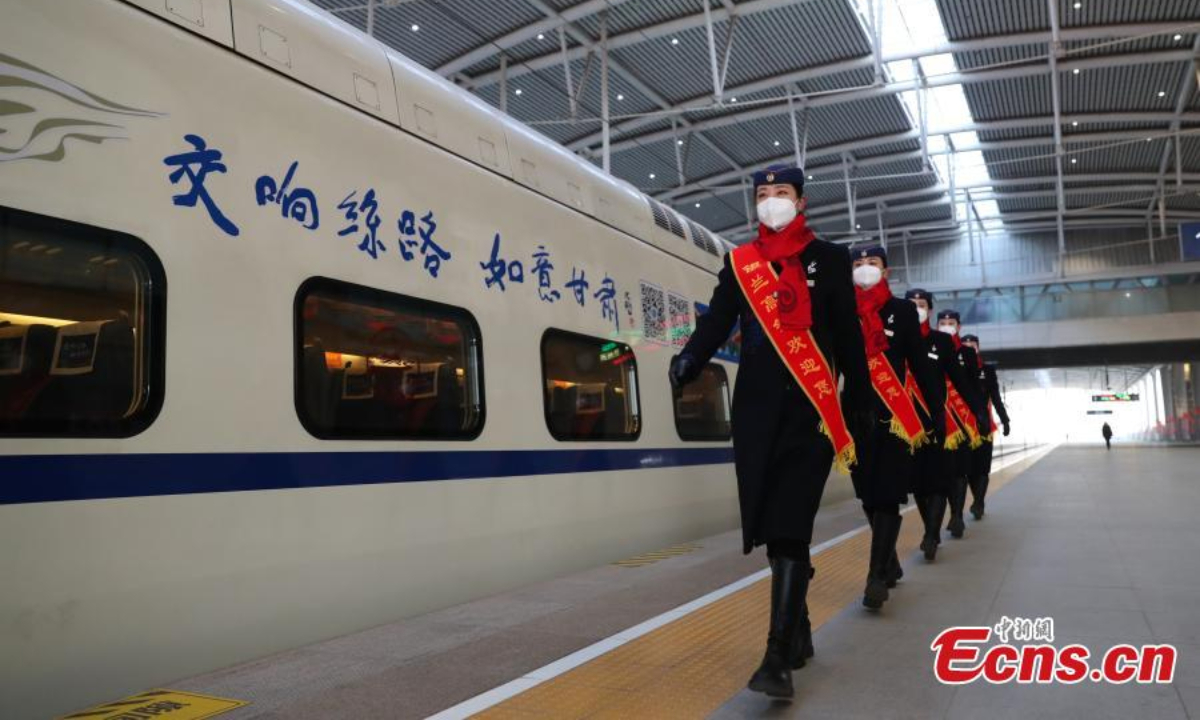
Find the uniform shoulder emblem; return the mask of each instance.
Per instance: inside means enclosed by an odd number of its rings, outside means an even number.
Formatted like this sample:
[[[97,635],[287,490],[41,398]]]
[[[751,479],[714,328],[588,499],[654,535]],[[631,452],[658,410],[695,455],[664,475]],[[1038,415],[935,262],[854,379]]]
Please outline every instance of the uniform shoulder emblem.
[[[894,324],[894,314],[890,314],[887,319],[887,323],[890,325],[890,324]]]
[[[814,274],[817,270],[817,261],[814,260],[809,263],[806,270],[807,274]]]

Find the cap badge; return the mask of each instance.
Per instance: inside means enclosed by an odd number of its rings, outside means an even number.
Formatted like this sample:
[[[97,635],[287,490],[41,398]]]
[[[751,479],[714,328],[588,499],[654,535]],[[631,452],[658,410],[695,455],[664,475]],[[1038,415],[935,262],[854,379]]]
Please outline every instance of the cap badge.
[[[769,183],[773,183],[776,177],[774,172],[768,172],[766,175],[766,181]]]

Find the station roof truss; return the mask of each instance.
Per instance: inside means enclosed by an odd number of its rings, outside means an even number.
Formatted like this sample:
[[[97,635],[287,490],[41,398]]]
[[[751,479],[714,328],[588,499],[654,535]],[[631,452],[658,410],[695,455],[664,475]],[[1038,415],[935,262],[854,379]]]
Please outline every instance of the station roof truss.
[[[1065,252],[1064,233],[1081,228],[1136,228],[1152,237],[1174,236],[1176,223],[1200,219],[1200,0],[711,0],[314,0],[315,4],[358,27],[599,165],[606,159],[612,173],[734,242],[749,238],[753,225],[746,177],[769,163],[802,163],[809,176],[810,224],[833,239],[938,241],[998,231],[1058,233],[1060,254]],[[606,64],[610,137],[605,151],[600,76]]]

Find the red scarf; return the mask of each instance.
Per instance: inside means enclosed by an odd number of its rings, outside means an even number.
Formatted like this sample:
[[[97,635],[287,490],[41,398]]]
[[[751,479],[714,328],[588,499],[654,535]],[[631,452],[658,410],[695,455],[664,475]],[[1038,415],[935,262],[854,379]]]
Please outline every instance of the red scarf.
[[[977,365],[980,370],[984,367],[984,362],[982,358],[982,354],[980,350],[976,348],[975,350],[977,357]]]
[[[782,328],[790,330],[804,330],[812,327],[811,304],[805,271],[800,255],[816,235],[806,226],[806,218],[799,214],[791,223],[778,232],[770,230],[765,224],[759,223],[759,237],[753,241],[762,257],[770,262],[779,262],[782,266],[778,296],[779,315]]]
[[[927,338],[932,330],[928,319],[921,324],[920,329],[922,338]]]
[[[892,295],[886,278],[881,278],[879,282],[867,290],[855,285],[857,309],[865,344],[866,356],[869,358],[886,351],[889,347],[882,321],[879,316],[879,311]]]

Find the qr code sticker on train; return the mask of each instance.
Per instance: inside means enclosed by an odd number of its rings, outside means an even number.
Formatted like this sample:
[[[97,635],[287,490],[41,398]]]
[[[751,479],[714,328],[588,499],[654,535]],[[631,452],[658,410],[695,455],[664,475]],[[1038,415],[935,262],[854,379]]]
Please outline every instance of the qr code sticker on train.
[[[691,309],[689,301],[685,298],[674,294],[668,294],[668,306],[670,321],[670,339],[672,345],[682,347],[686,344],[692,332],[691,319]]]
[[[666,343],[667,318],[664,293],[661,289],[646,283],[641,283],[641,299],[644,334],[647,339]]]

